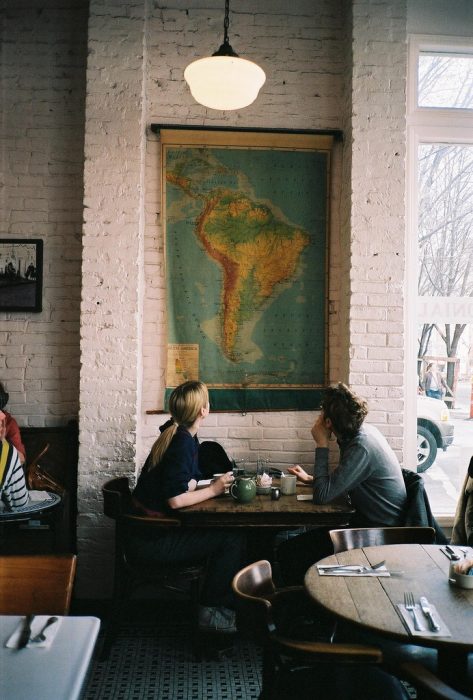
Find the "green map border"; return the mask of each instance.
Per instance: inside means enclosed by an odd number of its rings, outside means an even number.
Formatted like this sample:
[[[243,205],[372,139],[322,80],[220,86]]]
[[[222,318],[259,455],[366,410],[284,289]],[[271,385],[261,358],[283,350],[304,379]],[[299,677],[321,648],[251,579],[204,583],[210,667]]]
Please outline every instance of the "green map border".
[[[209,389],[209,395],[211,411],[232,411],[246,413],[254,410],[265,411],[275,411],[274,404],[278,406],[278,410],[290,410],[315,411],[319,409],[324,388],[308,389],[229,389]],[[168,410],[169,397],[173,389],[165,388],[165,410]]]

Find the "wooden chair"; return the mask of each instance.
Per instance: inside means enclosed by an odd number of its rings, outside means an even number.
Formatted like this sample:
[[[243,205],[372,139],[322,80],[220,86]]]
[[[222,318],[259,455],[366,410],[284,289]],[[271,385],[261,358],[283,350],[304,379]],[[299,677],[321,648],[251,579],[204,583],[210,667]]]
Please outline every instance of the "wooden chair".
[[[407,544],[411,543],[424,544],[432,544],[435,540],[435,532],[434,528],[428,527],[388,527],[384,528],[351,528],[330,530],[330,535],[335,553],[357,548],[394,544]]]
[[[33,614],[38,615],[48,614],[67,615],[69,611],[76,568],[76,555],[8,555],[0,557],[0,614],[15,615]]]
[[[303,683],[297,676],[299,671],[316,669],[315,681],[311,680],[306,688],[310,697],[326,697],[347,699],[352,697],[349,688],[356,685],[350,671],[345,677],[334,669],[334,664],[342,665],[362,674],[365,681],[366,665],[380,667],[384,658],[378,647],[359,644],[332,643],[329,638],[323,640],[315,628],[307,624],[309,620],[307,613],[315,611],[302,586],[277,589],[272,578],[272,570],[269,561],[261,560],[246,567],[237,573],[233,580],[232,587],[240,603],[245,620],[250,621],[253,637],[263,646],[263,664],[261,700],[290,697],[302,697]],[[353,697],[381,697],[385,700],[389,698],[407,698],[406,692],[398,681],[378,668],[375,674],[376,693],[370,695],[357,689]],[[373,675],[367,679],[373,681]]]
[[[411,683],[416,688],[418,700],[471,700],[473,693],[467,696],[453,688],[444,682],[430,670],[418,662],[405,662],[400,665],[399,670],[399,676]]]
[[[129,534],[149,536],[164,529],[180,527],[180,519],[162,516],[158,517],[142,516],[131,513],[131,494],[128,477],[119,477],[106,482],[102,487],[104,511],[105,515],[115,520],[115,553],[114,586],[112,610],[106,629],[102,653],[103,659],[108,655],[116,633],[119,616],[124,608],[124,601],[130,598],[135,590],[144,585],[151,584],[174,591],[183,592],[179,585],[185,582],[189,585],[189,594],[196,622],[200,588],[205,572],[205,563],[186,562],[177,564],[143,561],[133,557],[127,546],[127,539]]]

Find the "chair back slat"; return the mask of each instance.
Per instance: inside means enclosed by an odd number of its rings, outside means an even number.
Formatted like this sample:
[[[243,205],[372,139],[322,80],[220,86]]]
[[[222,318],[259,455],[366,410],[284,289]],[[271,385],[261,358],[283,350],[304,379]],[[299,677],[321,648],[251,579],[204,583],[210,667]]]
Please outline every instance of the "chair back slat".
[[[177,518],[163,514],[155,515],[141,515],[133,512],[132,503],[132,495],[130,490],[128,477],[119,477],[108,481],[102,486],[104,514],[109,517],[116,520],[121,520],[122,525],[128,526],[132,528],[136,531],[141,527],[149,530],[150,527],[176,527],[181,525],[181,521]]]
[[[231,585],[235,594],[242,599],[259,603],[267,606],[271,597],[275,593],[275,588],[272,577],[272,570],[269,561],[262,560],[247,566],[236,574]]]
[[[331,530],[330,535],[334,548],[335,553],[352,549],[356,549],[370,546],[377,546],[393,544],[409,544],[413,543],[422,544],[432,544],[435,540],[435,532],[434,528],[428,527],[388,527],[386,528],[351,528]]]
[[[33,614],[38,615],[67,615],[69,610],[76,567],[76,555],[10,555],[0,556],[0,614],[13,615]]]
[[[123,515],[130,512],[131,506],[131,494],[128,477],[120,477],[111,480],[105,483],[102,488],[104,504],[104,514],[113,519],[118,519]]]

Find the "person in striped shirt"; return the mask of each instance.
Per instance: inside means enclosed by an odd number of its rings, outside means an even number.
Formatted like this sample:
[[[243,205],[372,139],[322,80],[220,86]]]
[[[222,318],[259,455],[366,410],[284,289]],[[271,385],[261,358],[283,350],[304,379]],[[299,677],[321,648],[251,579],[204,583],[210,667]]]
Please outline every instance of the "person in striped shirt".
[[[28,491],[26,485],[25,476],[17,449],[5,439],[6,433],[6,417],[4,412],[0,410],[0,499],[8,510],[13,510],[27,504],[29,500]]]

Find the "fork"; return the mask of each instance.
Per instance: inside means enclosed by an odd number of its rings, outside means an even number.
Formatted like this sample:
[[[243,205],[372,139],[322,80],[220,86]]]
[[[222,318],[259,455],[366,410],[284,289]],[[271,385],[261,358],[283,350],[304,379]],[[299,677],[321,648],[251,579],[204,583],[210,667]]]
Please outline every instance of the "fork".
[[[44,633],[48,627],[54,624],[58,619],[58,617],[54,616],[53,617],[49,617],[45,624],[38,634],[36,634],[31,640],[30,638],[30,642],[37,643],[45,641],[46,637]]]
[[[418,620],[415,607],[415,600],[412,592],[404,592],[404,603],[405,609],[411,613],[413,620],[414,624],[414,628],[416,631],[420,631],[421,627]]]

